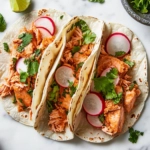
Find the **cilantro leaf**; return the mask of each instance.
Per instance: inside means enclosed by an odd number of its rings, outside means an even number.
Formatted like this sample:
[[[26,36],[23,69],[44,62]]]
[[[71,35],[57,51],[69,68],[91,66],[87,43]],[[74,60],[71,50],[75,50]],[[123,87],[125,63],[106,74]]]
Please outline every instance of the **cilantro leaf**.
[[[3,32],[6,28],[6,23],[4,17],[3,18],[2,14],[0,14],[0,32]]]
[[[62,15],[61,14],[60,19],[63,19],[64,15]]]
[[[78,26],[81,30],[83,34],[83,44],[87,44],[91,43],[95,41],[96,35],[95,33],[91,31],[87,24],[84,20],[80,19],[79,21],[75,23],[75,26]]]
[[[115,57],[124,56],[122,55],[127,54],[123,51],[118,51],[116,52],[115,53]]]
[[[73,55],[80,50],[80,46],[74,46],[71,52],[72,54]]]
[[[17,37],[22,40],[22,42],[18,48],[17,51],[21,53],[24,49],[31,41],[33,37],[33,35],[29,33],[23,33]]]
[[[54,108],[51,102],[52,101],[47,100],[47,108],[49,113],[51,113]]]
[[[132,68],[135,64],[135,63],[130,61],[126,59],[122,60]]]
[[[98,117],[101,122],[104,123],[105,118],[104,115],[105,114],[100,114]]]
[[[38,73],[39,64],[38,61],[34,60],[36,61],[30,61],[27,66],[28,70],[27,68],[27,71],[30,77],[31,76],[32,76]]]
[[[130,91],[134,88],[135,84],[134,83],[130,83],[132,84],[129,86],[129,89]]]
[[[15,94],[14,96],[13,103],[16,104],[17,102]]]
[[[20,75],[20,81],[25,83],[28,77],[29,76],[27,72],[22,72],[21,70]]]
[[[90,2],[94,2],[103,3],[106,1],[104,0],[89,0]]]
[[[32,97],[33,95],[33,89],[30,89],[30,91],[29,89],[27,93]]]
[[[40,55],[41,52],[40,49],[37,49],[34,53],[36,57]]]
[[[73,84],[75,83],[68,81],[69,82],[70,94],[72,97],[76,91],[76,88]]]
[[[3,43],[4,49],[6,52],[10,52],[10,51],[9,47],[7,43]]]
[[[82,67],[84,63],[85,62],[79,62],[81,63],[77,64],[76,71],[78,71],[78,69]]]
[[[101,92],[102,92],[102,93],[104,96],[106,100],[110,99],[114,101],[115,104],[119,103],[122,98],[122,93],[117,94],[115,90],[114,83],[114,79],[116,79],[118,74],[118,70],[116,68],[112,68],[110,71],[110,72],[107,73],[106,76],[102,76],[98,78],[95,78],[93,79],[94,83],[94,87],[96,91]]]
[[[133,143],[137,143],[138,139],[140,135],[143,136],[144,134],[144,132],[141,132],[137,130],[132,129],[134,128],[129,128],[129,131],[130,135],[128,139],[129,141]]]

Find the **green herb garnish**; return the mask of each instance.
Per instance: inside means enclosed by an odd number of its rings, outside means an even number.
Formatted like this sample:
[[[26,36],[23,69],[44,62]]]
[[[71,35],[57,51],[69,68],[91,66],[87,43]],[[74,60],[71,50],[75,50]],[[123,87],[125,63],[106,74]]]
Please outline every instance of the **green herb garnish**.
[[[80,46],[74,46],[71,52],[72,54],[73,55],[80,50]]]
[[[91,43],[95,41],[96,35],[95,33],[91,31],[87,24],[84,20],[80,20],[74,24],[76,25],[74,26],[78,26],[81,30],[83,34],[83,44],[87,44]]]
[[[90,2],[94,2],[103,3],[106,1],[104,0],[89,0]]]
[[[125,58],[123,61],[127,64],[132,68],[135,64],[134,62],[130,61]]]
[[[14,96],[13,103],[16,104],[17,102],[15,94]]]
[[[62,15],[61,14],[60,19],[63,19],[64,16]]]
[[[129,89],[131,92],[134,87],[136,85],[133,83],[129,86]]]
[[[33,89],[31,89],[26,92],[32,97],[33,95]]]
[[[33,37],[33,35],[29,33],[23,33],[17,37],[22,40],[22,42],[18,48],[17,51],[21,53],[24,49],[31,41]]]
[[[28,77],[29,76],[27,72],[22,72],[21,70],[20,75],[20,81],[25,83]]]
[[[103,124],[105,119],[104,115],[105,114],[102,114],[98,116],[99,119]]]
[[[122,98],[122,93],[117,94],[115,90],[114,83],[114,79],[116,79],[118,75],[118,70],[116,68],[112,68],[110,71],[110,72],[107,73],[106,76],[102,76],[98,78],[94,78],[93,81],[94,79],[95,90],[99,92],[103,92],[102,93],[107,101],[108,100],[110,99],[113,100],[115,104],[119,103]]]
[[[34,53],[36,57],[39,56],[41,52],[40,49],[37,49],[37,51],[36,49]]]
[[[115,53],[115,57],[124,56],[122,55],[127,54],[123,51],[118,51],[116,52]]]
[[[138,139],[140,135],[143,136],[144,134],[144,132],[141,132],[137,130],[132,129],[134,128],[129,128],[130,138],[129,136],[128,140],[133,143],[137,143]]]
[[[0,14],[0,32],[3,32],[6,28],[6,23],[4,17],[3,18],[2,14]]]
[[[10,52],[10,51],[9,47],[7,43],[3,43],[4,49],[6,52]]]
[[[76,88],[73,84],[75,83],[68,81],[69,83],[70,92],[71,98],[73,96],[76,91]]]
[[[51,102],[52,101],[47,100],[47,108],[49,113],[51,113],[54,108]]]
[[[84,63],[85,62],[81,62],[77,65],[76,70],[77,72],[78,70],[78,69],[82,67]]]
[[[131,3],[132,3],[134,8],[138,11],[144,14],[144,13],[148,13],[150,9],[149,10],[150,6],[150,1],[148,0],[132,0]]]

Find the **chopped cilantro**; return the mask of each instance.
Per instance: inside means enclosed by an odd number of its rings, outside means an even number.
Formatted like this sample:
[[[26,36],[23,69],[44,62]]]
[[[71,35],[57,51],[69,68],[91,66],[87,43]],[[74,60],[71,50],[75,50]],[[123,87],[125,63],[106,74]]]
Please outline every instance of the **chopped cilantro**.
[[[115,54],[116,57],[122,56],[127,53],[123,52],[125,51],[119,51],[115,52]]]
[[[114,83],[113,83],[115,78],[117,78],[118,74],[118,70],[116,68],[112,68],[110,71],[110,72],[107,73],[106,76],[102,76],[98,78],[94,78],[93,81],[94,79],[95,90],[99,92],[103,92],[102,93],[105,97],[106,100],[110,99],[114,101],[115,104],[119,103],[122,97],[122,93],[117,94],[115,90]]]
[[[130,91],[134,88],[135,84],[134,83],[130,83],[132,84],[129,86],[129,89]]]
[[[4,49],[6,52],[10,52],[10,51],[9,47],[7,43],[3,43]]]
[[[26,82],[26,81],[28,77],[29,76],[27,72],[22,72],[21,70],[20,75],[20,81],[22,82]]]
[[[60,19],[63,19],[64,16],[62,15],[61,14]]]
[[[40,55],[41,52],[40,49],[37,49],[34,53],[36,57]]]
[[[135,64],[135,63],[126,59],[122,60],[132,68]]]
[[[52,104],[51,101],[47,100],[47,108],[49,113],[51,113],[53,109],[54,109]]]
[[[90,2],[94,2],[103,3],[106,1],[104,0],[89,0]]]
[[[3,18],[2,14],[0,14],[0,32],[3,32],[6,28],[6,23],[4,17]]]
[[[17,59],[18,58],[13,57],[12,60],[14,67],[16,65]]]
[[[77,72],[78,70],[78,69],[82,67],[84,63],[85,62],[81,62],[77,65],[76,70]]]
[[[92,32],[85,21],[80,19],[79,21],[75,23],[75,26],[78,26],[81,30],[83,34],[83,44],[88,44],[94,42],[96,37],[96,34]]]
[[[32,97],[33,95],[33,89],[30,89],[30,91],[29,89],[27,93]]]
[[[100,114],[98,117],[101,122],[104,123],[105,118],[104,115],[105,114]]]
[[[18,48],[17,51],[21,53],[24,49],[31,41],[33,37],[33,35],[29,33],[23,33],[17,37],[22,40],[22,42]]]
[[[141,132],[137,130],[132,129],[134,128],[129,128],[130,138],[129,136],[128,140],[133,143],[137,143],[138,139],[140,135],[143,136],[144,134],[144,132]]]
[[[13,103],[16,104],[17,102],[15,94],[14,96]]]
[[[68,81],[69,83],[70,92],[71,98],[73,96],[76,91],[76,88],[73,84],[75,83]]]
[[[73,55],[80,50],[80,46],[74,46],[71,52],[72,54]]]

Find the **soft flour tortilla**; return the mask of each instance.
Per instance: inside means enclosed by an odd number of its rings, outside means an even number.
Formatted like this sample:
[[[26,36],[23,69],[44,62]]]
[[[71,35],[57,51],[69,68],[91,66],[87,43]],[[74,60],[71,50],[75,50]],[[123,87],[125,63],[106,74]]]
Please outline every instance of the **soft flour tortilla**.
[[[72,30],[70,30],[70,29],[74,23],[78,21],[80,19],[84,20],[88,25],[92,31],[93,32],[96,34],[95,45],[90,56],[89,57],[84,63],[84,64],[81,69],[79,80],[79,83],[76,92],[72,97],[70,104],[70,107],[68,113],[67,120],[68,118],[68,123],[71,122],[72,122],[72,118],[75,108],[77,102],[79,97],[83,90],[86,85],[89,75],[90,77],[92,67],[94,62],[97,57],[97,53],[99,56],[99,52],[100,42],[102,37],[102,33],[104,25],[103,21],[101,21],[95,18],[91,17],[86,17],[80,16],[82,17],[74,17],[70,22],[65,28],[64,30],[66,31],[65,37],[67,40],[67,42],[70,38],[72,34]],[[49,88],[52,82],[54,77],[54,73],[56,69],[64,50],[63,48],[62,51],[60,51],[59,55],[56,60],[51,72],[50,73],[47,79],[46,84],[44,88],[43,96],[38,111],[37,109],[37,114],[35,123],[34,128],[42,135],[48,138],[59,141],[63,141],[70,140],[74,138],[74,135],[70,128],[72,126],[67,126],[64,132],[62,133],[56,133],[50,130],[48,124],[49,119],[49,115],[48,110],[46,104],[46,99]],[[63,46],[65,49],[65,45],[66,41],[65,39]]]
[[[147,72],[147,61],[146,52],[142,44],[135,34],[129,29],[126,27],[122,25],[113,23],[108,23],[110,24],[105,24],[105,28],[103,36],[103,44],[105,44],[105,42],[109,35],[115,32],[119,32],[123,33],[130,39],[131,43],[131,60],[135,62],[136,65],[134,67],[130,73],[130,74],[133,78],[133,81],[136,81],[141,91],[141,94],[136,101],[134,108],[130,113],[125,115],[126,117],[122,132],[121,134],[125,133],[128,129],[130,127],[134,125],[138,119],[141,114],[144,107],[144,105],[148,95],[148,91]],[[103,132],[99,129],[93,127],[87,122],[85,113],[83,110],[81,111],[84,98],[89,90],[90,86],[90,83],[86,88],[85,90],[80,97],[78,104],[76,107],[76,110],[73,117],[73,122],[75,133],[78,137],[86,141],[96,143],[101,143],[106,142],[111,140],[116,137],[115,136],[111,136]],[[92,78],[88,79],[91,80]]]
[[[12,118],[21,123],[26,125],[33,126],[34,119],[34,115],[39,104],[42,96],[43,90],[47,76],[52,67],[57,56],[62,46],[62,39],[61,34],[63,34],[62,31],[64,27],[68,22],[71,19],[70,16],[65,13],[61,12],[51,9],[45,10],[47,9],[43,9],[38,11],[34,11],[30,13],[25,15],[13,24],[9,30],[8,30],[3,38],[0,42],[0,83],[1,85],[4,81],[4,77],[5,78],[8,76],[9,72],[9,64],[11,56],[3,50],[3,44],[5,41],[9,45],[12,43],[13,39],[17,38],[19,34],[19,30],[23,27],[26,27],[28,30],[31,26],[32,22],[36,20],[38,17],[42,16],[47,15],[51,17],[55,23],[56,27],[56,31],[55,38],[54,42],[49,45],[44,52],[43,56],[42,56],[35,84],[35,88],[33,92],[33,96],[31,109],[33,114],[32,119],[29,114],[29,110],[18,112],[17,105],[16,105],[12,103],[13,97],[14,96],[5,97],[7,98],[2,98],[2,102],[6,111]],[[60,15],[61,17],[63,14],[63,19],[60,19]]]

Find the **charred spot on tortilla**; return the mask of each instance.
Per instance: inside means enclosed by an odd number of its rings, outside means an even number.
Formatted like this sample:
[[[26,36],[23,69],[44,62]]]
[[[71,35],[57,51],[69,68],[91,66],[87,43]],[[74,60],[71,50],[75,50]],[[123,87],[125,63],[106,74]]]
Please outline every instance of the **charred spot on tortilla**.
[[[42,9],[38,11],[38,16],[40,16],[44,13],[48,11],[47,9]]]
[[[63,137],[59,136],[60,139],[63,139],[61,138]]]
[[[43,133],[40,135],[44,136],[46,134]]]
[[[139,81],[142,82],[142,80],[143,79],[139,78]]]
[[[140,114],[137,114],[136,118],[137,120],[140,116]]]
[[[95,140],[93,138],[89,138],[90,142],[91,141]]]
[[[131,118],[135,118],[135,114],[133,114],[132,113]]]

